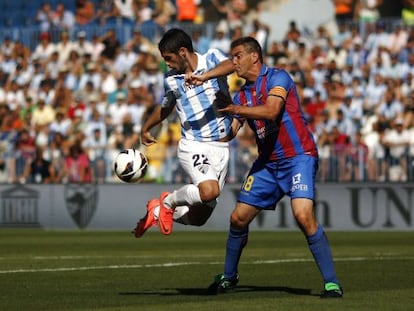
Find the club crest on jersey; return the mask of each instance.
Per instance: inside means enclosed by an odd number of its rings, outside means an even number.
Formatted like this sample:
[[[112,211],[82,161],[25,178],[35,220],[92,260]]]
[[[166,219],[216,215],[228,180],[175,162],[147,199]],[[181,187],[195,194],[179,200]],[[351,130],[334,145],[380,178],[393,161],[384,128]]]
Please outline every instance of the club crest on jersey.
[[[183,88],[186,92],[190,90],[195,88],[196,86],[191,84],[187,82],[183,82],[182,86]]]
[[[209,165],[207,164],[203,164],[198,166],[198,170],[202,173],[205,174],[207,173],[209,169]]]

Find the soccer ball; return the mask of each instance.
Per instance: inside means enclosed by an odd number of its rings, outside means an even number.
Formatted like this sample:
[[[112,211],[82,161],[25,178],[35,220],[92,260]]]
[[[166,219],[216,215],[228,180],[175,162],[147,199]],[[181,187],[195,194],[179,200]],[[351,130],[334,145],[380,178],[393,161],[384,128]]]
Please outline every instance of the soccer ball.
[[[129,183],[133,183],[138,181],[145,176],[147,170],[148,164],[148,160],[144,154],[138,150],[134,149],[125,149],[120,152],[116,157],[114,161],[114,171],[118,178],[125,182]]]

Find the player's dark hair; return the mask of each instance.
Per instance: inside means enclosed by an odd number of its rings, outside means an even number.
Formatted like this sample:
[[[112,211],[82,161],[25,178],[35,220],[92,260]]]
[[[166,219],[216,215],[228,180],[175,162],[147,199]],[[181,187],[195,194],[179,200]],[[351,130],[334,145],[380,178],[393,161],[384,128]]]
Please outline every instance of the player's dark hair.
[[[263,56],[261,47],[257,40],[252,37],[248,36],[244,37],[242,37],[235,40],[231,43],[231,50],[240,45],[243,45],[246,51],[249,52],[255,52],[258,54],[260,62],[263,63]]]
[[[158,45],[159,51],[162,53],[171,53],[178,54],[180,48],[184,47],[190,52],[194,52],[192,41],[190,36],[186,32],[181,29],[177,28],[172,28],[165,33],[160,41]]]

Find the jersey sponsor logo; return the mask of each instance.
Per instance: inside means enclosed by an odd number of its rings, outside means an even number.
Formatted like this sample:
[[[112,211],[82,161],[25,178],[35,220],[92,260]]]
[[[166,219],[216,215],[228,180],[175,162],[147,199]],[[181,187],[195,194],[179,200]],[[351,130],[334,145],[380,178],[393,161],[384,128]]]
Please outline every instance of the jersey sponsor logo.
[[[295,192],[296,190],[301,191],[308,191],[308,185],[306,184],[301,183],[301,173],[299,173],[292,176],[292,182],[291,193]]]

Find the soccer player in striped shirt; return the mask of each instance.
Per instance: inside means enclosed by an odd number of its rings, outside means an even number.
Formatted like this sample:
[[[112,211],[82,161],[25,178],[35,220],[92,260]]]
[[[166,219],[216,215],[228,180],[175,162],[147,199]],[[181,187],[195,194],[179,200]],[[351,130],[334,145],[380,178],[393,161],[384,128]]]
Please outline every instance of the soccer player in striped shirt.
[[[258,157],[252,166],[242,186],[236,206],[231,215],[224,268],[224,273],[217,276],[209,288],[210,293],[222,293],[235,287],[239,280],[238,265],[242,251],[247,242],[250,222],[263,210],[275,208],[277,203],[286,195],[291,198],[291,206],[295,219],[306,238],[308,246],[315,260],[324,281],[324,289],[320,297],[327,298],[342,298],[343,292],[335,273],[333,260],[328,240],[323,228],[317,221],[314,213],[315,185],[315,177],[318,166],[318,153],[312,134],[309,130],[302,111],[294,81],[286,71],[266,66],[263,62],[263,56],[260,46],[256,40],[250,37],[244,37],[231,42],[231,55],[237,75],[245,79],[245,83],[235,95],[232,102],[218,111],[234,116],[242,123],[246,122],[254,132],[258,149]],[[202,75],[197,79],[204,81],[206,77]],[[216,73],[220,72],[217,66]]]
[[[175,108],[181,124],[181,138],[178,145],[178,158],[182,167],[191,178],[193,184],[188,184],[172,192],[163,192],[160,196],[149,201],[147,205],[147,213],[138,223],[133,232],[137,238],[142,236],[150,226],[158,225],[162,234],[167,235],[171,234],[174,221],[184,224],[199,226],[203,225],[210,216],[217,203],[217,198],[223,188],[228,169],[229,153],[229,146],[228,142],[232,137],[232,124],[238,125],[238,121],[231,116],[218,113],[216,108],[217,94],[228,94],[227,75],[234,71],[233,64],[223,53],[216,49],[210,49],[207,53],[202,55],[194,51],[190,36],[181,29],[173,28],[166,32],[160,41],[158,46],[162,56],[170,69],[165,78],[165,96],[161,105],[157,107],[142,127],[141,140],[144,145],[149,146],[156,143],[156,139],[151,135],[150,130],[164,120]],[[199,85],[190,84],[187,80],[190,76],[208,72],[214,74],[214,69],[219,63],[224,70],[221,76],[211,79]]]

